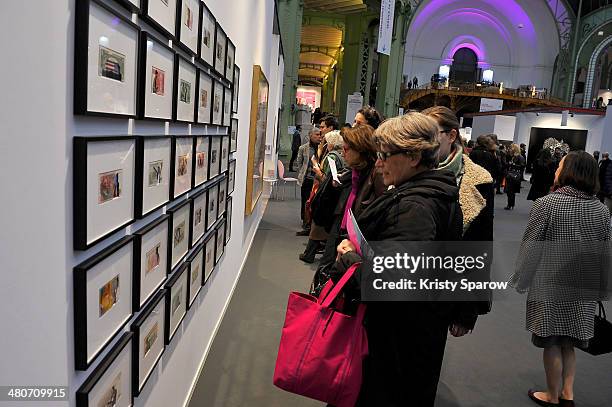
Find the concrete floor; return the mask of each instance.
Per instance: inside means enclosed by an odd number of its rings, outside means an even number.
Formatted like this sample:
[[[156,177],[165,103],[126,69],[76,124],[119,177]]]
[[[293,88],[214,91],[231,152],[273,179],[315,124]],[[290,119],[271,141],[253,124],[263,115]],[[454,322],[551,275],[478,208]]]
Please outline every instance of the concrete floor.
[[[294,236],[299,227],[299,200],[284,201],[270,201],[241,276],[191,399],[189,407],[256,407],[321,406],[321,403],[285,392],[272,385],[272,378],[288,294],[291,291],[308,291],[315,266],[307,266],[296,258],[304,248],[307,238]],[[536,406],[525,396],[529,388],[544,388],[545,380],[540,350],[530,344],[530,334],[524,328],[524,297],[517,296],[495,303],[491,313],[480,318],[473,334],[460,338],[449,337],[438,392],[436,407],[529,407]],[[578,351],[578,371],[575,387],[576,405],[580,407],[612,407],[612,355],[594,357]],[[532,202],[524,200],[529,188],[525,188],[518,197],[515,211],[503,211],[506,202],[505,195],[498,195],[496,200],[495,241],[516,241],[521,239]],[[287,195],[293,197],[293,189]]]

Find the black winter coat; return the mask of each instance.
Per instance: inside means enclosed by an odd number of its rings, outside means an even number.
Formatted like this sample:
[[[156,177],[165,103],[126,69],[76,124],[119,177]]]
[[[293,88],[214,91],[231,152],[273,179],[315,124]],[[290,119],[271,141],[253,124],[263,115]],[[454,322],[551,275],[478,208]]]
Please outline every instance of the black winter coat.
[[[481,146],[475,146],[469,156],[469,157],[474,163],[479,165],[487,170],[491,175],[494,180],[498,179],[502,174],[502,166],[500,161],[495,155],[495,154],[487,150]]]

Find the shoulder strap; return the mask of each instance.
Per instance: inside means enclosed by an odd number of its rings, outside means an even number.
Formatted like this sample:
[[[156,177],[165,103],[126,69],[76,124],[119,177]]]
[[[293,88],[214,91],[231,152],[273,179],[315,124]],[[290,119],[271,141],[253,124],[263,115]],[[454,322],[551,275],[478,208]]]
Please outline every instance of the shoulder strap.
[[[335,284],[331,291],[327,296],[319,298],[319,303],[324,307],[329,307],[336,298],[340,292],[344,287],[360,265],[361,265],[360,261],[359,263],[355,263],[349,267],[349,268],[344,274],[337,284]]]

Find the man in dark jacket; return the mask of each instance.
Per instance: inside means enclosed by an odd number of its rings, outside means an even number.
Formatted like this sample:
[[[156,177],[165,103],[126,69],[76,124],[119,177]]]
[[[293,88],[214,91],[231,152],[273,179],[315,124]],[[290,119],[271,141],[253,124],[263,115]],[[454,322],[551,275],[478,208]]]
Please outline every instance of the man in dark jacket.
[[[599,196],[601,201],[607,206],[612,214],[612,167],[610,164],[609,153],[605,151],[602,155],[602,159],[599,165],[599,175],[600,189]]]
[[[293,165],[298,155],[298,151],[301,145],[302,145],[301,136],[301,127],[302,126],[298,125],[293,135],[292,142],[292,155],[289,164],[289,171],[293,172],[295,171],[293,167]]]

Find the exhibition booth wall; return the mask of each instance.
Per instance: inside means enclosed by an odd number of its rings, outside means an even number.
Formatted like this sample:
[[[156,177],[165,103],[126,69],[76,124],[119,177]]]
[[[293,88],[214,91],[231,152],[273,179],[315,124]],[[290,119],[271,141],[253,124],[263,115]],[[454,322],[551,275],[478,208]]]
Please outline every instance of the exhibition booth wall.
[[[3,38],[3,54],[13,56],[0,69],[6,81],[0,109],[2,113],[0,147],[4,171],[0,175],[3,185],[16,185],[16,191],[4,193],[0,253],[2,261],[1,307],[0,316],[5,328],[1,336],[2,362],[0,381],[3,385],[38,386],[67,386],[69,402],[57,402],[53,405],[77,406],[75,392],[100,368],[101,362],[120,341],[121,333],[130,331],[131,318],[84,370],[75,370],[75,335],[86,327],[75,325],[75,298],[73,282],[74,268],[128,237],[166,211],[166,206],[156,210],[83,250],[74,250],[74,216],[73,173],[78,166],[73,157],[75,137],[112,136],[186,136],[227,134],[230,127],[158,120],[154,121],[117,117],[101,117],[74,114],[76,0],[42,1],[30,6],[16,0],[5,0],[0,7],[0,33]],[[265,196],[259,197],[250,214],[244,214],[251,119],[253,66],[259,65],[269,84],[269,93],[265,141],[265,172],[275,168],[278,114],[281,103],[283,67],[279,36],[274,34],[274,1],[231,0],[208,0],[204,3],[235,47],[235,62],[241,69],[237,111],[232,117],[238,120],[237,150],[232,155],[236,161],[233,197],[233,218],[228,217],[232,235],[214,272],[198,294],[139,394],[133,401],[135,406],[182,406],[187,403],[240,274],[266,204]],[[101,4],[152,33],[157,40],[172,45],[158,30],[123,6],[131,1],[103,0]]]

